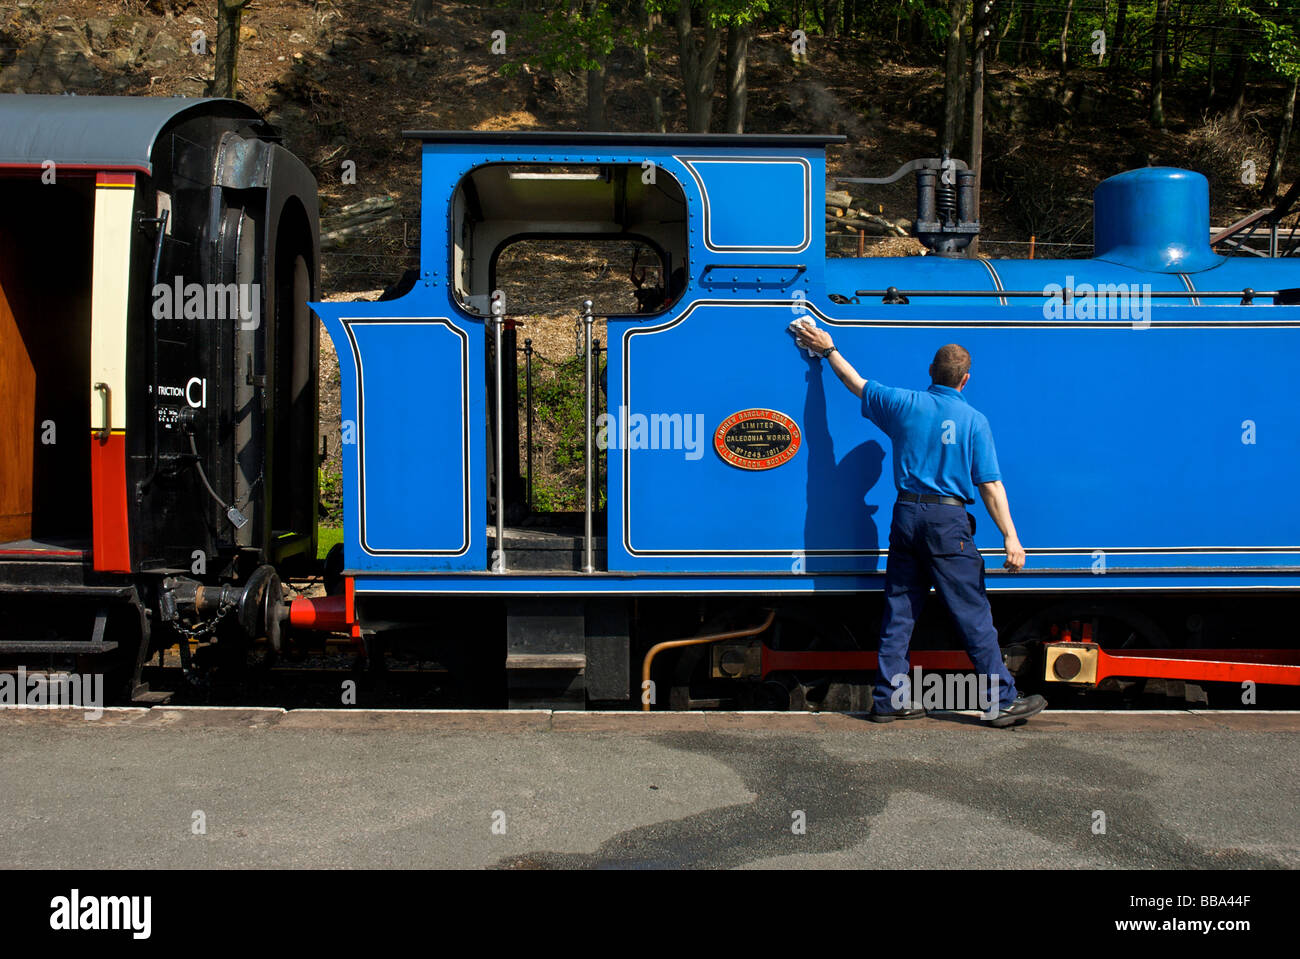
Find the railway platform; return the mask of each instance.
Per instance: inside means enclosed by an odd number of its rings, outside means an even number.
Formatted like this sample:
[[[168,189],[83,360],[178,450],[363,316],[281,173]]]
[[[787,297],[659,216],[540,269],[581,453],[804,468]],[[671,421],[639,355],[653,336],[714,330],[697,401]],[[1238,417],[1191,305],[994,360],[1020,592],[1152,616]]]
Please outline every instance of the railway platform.
[[[108,709],[95,721],[74,710],[0,709],[6,760],[0,767],[0,864],[6,868],[413,867],[494,868],[1016,868],[1064,867],[1293,869],[1300,866],[1300,713],[1259,711],[1052,711],[1009,731],[982,728],[975,714],[948,713],[880,726],[858,715],[793,713],[623,713],[154,707]]]

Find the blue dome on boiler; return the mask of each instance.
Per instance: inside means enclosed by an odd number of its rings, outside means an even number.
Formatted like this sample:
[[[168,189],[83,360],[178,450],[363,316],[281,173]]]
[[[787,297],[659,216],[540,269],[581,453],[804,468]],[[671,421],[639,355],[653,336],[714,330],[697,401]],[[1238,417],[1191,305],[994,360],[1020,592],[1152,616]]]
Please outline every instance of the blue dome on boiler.
[[[1225,259],[1212,252],[1209,243],[1209,189],[1207,179],[1199,173],[1170,167],[1150,167],[1125,172],[1103,181],[1094,191],[1094,257],[1141,270],[1168,273],[1193,273],[1216,266]]]

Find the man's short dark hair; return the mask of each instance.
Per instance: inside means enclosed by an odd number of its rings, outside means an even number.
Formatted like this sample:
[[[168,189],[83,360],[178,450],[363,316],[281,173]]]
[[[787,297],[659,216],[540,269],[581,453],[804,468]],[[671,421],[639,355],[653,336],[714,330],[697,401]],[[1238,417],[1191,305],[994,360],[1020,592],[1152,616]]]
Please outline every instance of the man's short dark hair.
[[[963,378],[970,371],[971,359],[969,352],[962,346],[955,344],[949,344],[940,348],[935,355],[929,371],[934,384],[955,388],[959,386]]]

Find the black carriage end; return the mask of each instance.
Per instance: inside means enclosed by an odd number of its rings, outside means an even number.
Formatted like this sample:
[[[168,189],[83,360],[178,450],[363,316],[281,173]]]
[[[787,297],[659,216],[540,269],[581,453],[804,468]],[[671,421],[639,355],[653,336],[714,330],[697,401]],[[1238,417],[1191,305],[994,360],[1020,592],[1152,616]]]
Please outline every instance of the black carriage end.
[[[181,637],[155,615],[164,576],[187,576],[209,588],[245,592],[255,569],[315,557],[317,498],[317,325],[306,304],[319,293],[317,184],[306,166],[283,146],[277,131],[246,103],[217,99],[0,95],[0,199],[7,212],[0,230],[0,365],[14,372],[0,383],[0,433],[10,454],[0,464],[0,616],[23,616],[35,598],[49,606],[50,623],[5,643],[24,652],[123,654],[133,664],[141,646],[168,647]],[[60,605],[92,617],[86,643],[53,634]],[[128,644],[104,638],[119,620],[133,620],[136,637]]]

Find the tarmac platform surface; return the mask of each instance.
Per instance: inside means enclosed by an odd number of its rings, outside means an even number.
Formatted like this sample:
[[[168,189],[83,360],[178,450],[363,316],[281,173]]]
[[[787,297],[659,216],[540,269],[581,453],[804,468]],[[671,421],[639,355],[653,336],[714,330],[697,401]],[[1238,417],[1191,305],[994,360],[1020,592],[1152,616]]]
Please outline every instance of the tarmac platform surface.
[[[981,727],[973,714],[946,713],[879,726],[847,714],[338,710],[158,707],[108,710],[96,721],[75,710],[0,708],[0,868],[391,867],[517,868],[1028,868],[1033,867],[1298,868],[1300,858],[1300,713],[1263,711],[1047,712],[1022,726],[1000,731]]]

